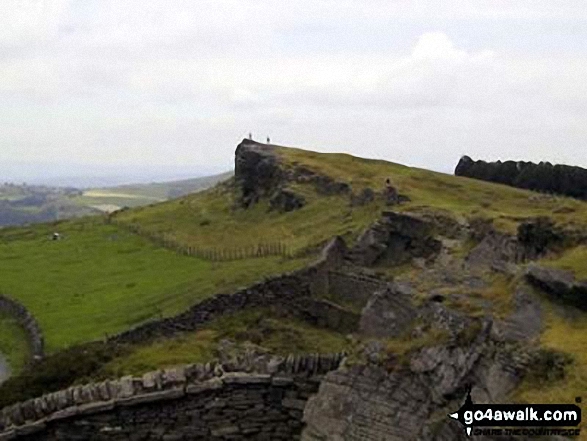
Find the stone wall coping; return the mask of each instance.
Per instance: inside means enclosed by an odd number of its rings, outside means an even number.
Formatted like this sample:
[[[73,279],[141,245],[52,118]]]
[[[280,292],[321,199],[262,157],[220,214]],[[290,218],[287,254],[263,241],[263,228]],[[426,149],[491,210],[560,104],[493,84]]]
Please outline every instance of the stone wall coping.
[[[188,394],[204,394],[231,385],[270,385],[274,387],[286,387],[292,384],[295,378],[311,378],[319,381],[323,375],[338,368],[345,356],[344,352],[332,354],[310,354],[282,356],[267,356],[229,368],[217,362],[185,365],[146,373],[140,377],[126,376],[119,379],[74,386],[6,407],[0,411],[0,441],[10,440],[22,435],[34,433],[43,430],[49,422],[110,411],[117,407],[132,406],[162,401],[179,399]],[[300,404],[292,402],[291,407],[296,408]]]

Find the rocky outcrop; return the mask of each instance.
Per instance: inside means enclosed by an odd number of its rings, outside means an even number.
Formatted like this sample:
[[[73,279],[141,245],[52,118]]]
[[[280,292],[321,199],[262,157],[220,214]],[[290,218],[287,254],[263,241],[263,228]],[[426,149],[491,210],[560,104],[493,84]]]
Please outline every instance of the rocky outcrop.
[[[465,346],[443,345],[424,348],[413,353],[407,366],[398,366],[389,370],[375,364],[362,364],[346,366],[327,374],[320,386],[319,393],[310,399],[304,411],[304,420],[307,425],[302,434],[303,441],[365,441],[386,440],[419,441],[462,440],[466,439],[463,429],[446,417],[449,412],[459,408],[466,394],[467,385],[474,384],[472,392],[475,403],[497,402],[502,401],[522,377],[530,358],[521,356],[522,351],[509,351],[493,344],[490,338],[491,323],[486,321],[472,341]]]
[[[350,250],[349,258],[353,263],[363,266],[371,266],[381,262],[385,262],[394,265],[405,263],[416,257],[428,258],[439,252],[441,248],[441,243],[433,237],[433,228],[429,223],[415,215],[403,213],[384,212],[382,218],[362,233],[354,247]]]
[[[537,298],[529,291],[527,287],[522,285],[516,289],[513,300],[514,302],[514,311],[502,320],[497,320],[492,329],[492,336],[496,341],[515,342],[523,342],[532,340],[538,338],[543,328],[542,311],[541,305]]]
[[[247,207],[255,203],[263,196],[268,196],[276,190],[283,178],[283,173],[279,165],[272,146],[258,143],[249,139],[245,139],[237,146],[235,154],[235,182],[240,192],[239,202],[243,207]]]
[[[386,289],[376,292],[370,299],[362,312],[360,324],[360,329],[361,335],[374,338],[382,338],[397,337],[404,333],[412,324],[418,314],[416,309],[412,301],[411,293],[401,286],[394,284],[390,284]]]
[[[296,210],[302,208],[305,204],[305,200],[302,196],[298,195],[291,190],[283,189],[278,189],[270,198],[269,202],[271,209],[280,211],[281,212],[288,212]]]
[[[271,208],[287,212],[300,208],[305,204],[303,197],[286,188],[288,183],[312,184],[318,193],[326,196],[342,194],[350,194],[351,189],[349,184],[318,173],[301,165],[287,166],[280,162],[275,146],[258,143],[245,138],[236,148],[235,157],[235,183],[237,188],[239,205],[245,208],[257,202],[264,197],[270,198]]]
[[[455,175],[462,176],[499,183],[521,188],[564,195],[587,200],[587,169],[575,166],[561,165],[553,165],[547,162],[541,162],[537,164],[530,162],[500,161],[489,163],[481,160],[475,161],[466,155],[460,159],[455,169]]]
[[[470,252],[466,260],[470,265],[477,266],[483,265],[493,267],[497,269],[508,263],[514,264],[536,259],[544,256],[547,252],[554,251],[580,240],[580,233],[564,231],[558,227],[549,218],[539,217],[520,222],[516,236],[496,231],[490,223],[477,220],[472,223],[470,233],[473,240],[480,241]]]
[[[574,276],[571,272],[552,268],[548,268],[535,265],[531,265],[526,269],[525,277],[529,283],[547,293],[553,299],[564,304],[576,307],[583,310],[587,310],[587,281],[576,281]]]
[[[19,325],[26,331],[33,359],[38,360],[44,358],[44,340],[42,332],[38,323],[31,313],[21,304],[15,300],[0,294],[0,312],[7,314],[10,316],[15,318]]]
[[[141,377],[127,376],[117,380],[75,386],[4,408],[0,415],[0,439],[56,440],[67,439],[114,439],[118,440],[141,439],[169,440],[174,439],[282,439],[297,439],[302,426],[301,417],[307,398],[316,391],[320,376],[338,367],[343,354],[277,357],[261,356],[228,366],[217,363],[195,364],[146,373]]]
[[[372,189],[367,187],[362,190],[357,194],[351,194],[351,206],[363,206],[375,201],[376,193]]]

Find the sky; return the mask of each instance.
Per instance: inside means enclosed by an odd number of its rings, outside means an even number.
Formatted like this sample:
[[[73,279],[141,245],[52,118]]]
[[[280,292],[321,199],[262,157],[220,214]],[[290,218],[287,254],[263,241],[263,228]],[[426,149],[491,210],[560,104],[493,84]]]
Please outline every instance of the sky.
[[[250,132],[261,142],[269,135],[273,143],[327,152],[344,152],[451,173],[462,154],[487,160],[507,159],[545,161],[587,166],[587,14],[583,0],[361,0],[301,0],[290,2],[259,0],[1,0],[0,5],[0,165],[15,176],[23,170],[38,175],[100,173],[95,170],[182,170],[182,174],[228,170],[233,166],[235,145]]]

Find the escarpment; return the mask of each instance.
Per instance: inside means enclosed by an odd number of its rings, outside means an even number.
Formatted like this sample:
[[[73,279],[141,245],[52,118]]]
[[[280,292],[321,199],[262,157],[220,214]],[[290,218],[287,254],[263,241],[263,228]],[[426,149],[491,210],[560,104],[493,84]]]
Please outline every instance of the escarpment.
[[[512,186],[520,188],[563,195],[585,200],[587,199],[587,169],[575,166],[563,165],[554,165],[548,162],[541,162],[537,164],[531,162],[517,161],[506,161],[488,162],[481,160],[475,161],[467,156],[463,156],[455,169],[455,175],[468,177]]]

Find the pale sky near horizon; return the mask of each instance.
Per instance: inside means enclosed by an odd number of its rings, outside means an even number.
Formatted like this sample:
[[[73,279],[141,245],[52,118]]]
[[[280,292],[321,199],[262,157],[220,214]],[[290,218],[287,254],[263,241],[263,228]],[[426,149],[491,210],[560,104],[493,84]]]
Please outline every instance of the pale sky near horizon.
[[[448,172],[452,171],[461,154],[488,160],[505,159],[541,160],[587,166],[587,7],[582,0],[468,0],[376,0],[370,1],[340,0],[311,1],[225,0],[1,0],[0,5],[0,163],[45,162],[104,165],[188,166],[224,169],[231,168],[235,146],[250,130],[259,141],[270,135],[272,142],[322,151],[344,152]]]

